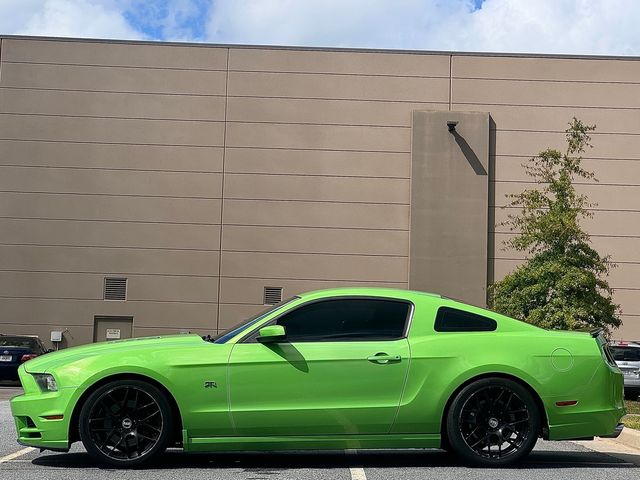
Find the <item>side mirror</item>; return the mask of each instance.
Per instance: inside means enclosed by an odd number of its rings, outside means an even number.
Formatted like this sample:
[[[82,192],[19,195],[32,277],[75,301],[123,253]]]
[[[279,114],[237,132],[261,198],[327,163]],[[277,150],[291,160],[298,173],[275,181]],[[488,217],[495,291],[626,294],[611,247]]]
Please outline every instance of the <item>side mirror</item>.
[[[271,325],[261,328],[259,331],[259,335],[256,340],[261,343],[275,343],[283,341],[286,339],[286,332],[284,326],[280,325]]]

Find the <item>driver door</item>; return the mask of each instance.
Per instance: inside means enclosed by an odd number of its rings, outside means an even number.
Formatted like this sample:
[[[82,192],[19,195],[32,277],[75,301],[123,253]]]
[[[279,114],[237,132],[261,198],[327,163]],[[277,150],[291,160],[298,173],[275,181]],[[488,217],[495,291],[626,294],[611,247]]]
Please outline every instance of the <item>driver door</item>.
[[[374,298],[346,298],[342,297],[306,303],[284,314],[271,323],[285,326],[287,340],[270,343],[259,343],[257,331],[242,342],[235,345],[231,353],[229,367],[230,407],[237,434],[246,436],[336,434],[388,434],[397,413],[410,359],[406,336],[411,308],[410,304],[398,300]]]

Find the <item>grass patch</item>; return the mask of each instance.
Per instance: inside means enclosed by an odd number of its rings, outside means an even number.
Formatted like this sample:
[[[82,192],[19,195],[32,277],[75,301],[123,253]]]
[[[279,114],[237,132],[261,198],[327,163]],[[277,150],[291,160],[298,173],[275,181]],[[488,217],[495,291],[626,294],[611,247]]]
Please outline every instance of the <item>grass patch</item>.
[[[635,430],[640,430],[640,416],[628,416],[628,415],[624,417],[622,421],[626,428],[637,429]]]
[[[640,414],[640,401],[633,401],[625,400],[624,402],[626,409],[627,414]]]

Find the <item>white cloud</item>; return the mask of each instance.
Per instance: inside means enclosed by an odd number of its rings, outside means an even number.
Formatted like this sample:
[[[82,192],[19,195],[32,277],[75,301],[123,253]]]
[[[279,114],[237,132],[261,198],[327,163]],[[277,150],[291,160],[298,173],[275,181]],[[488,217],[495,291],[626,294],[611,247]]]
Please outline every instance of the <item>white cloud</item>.
[[[539,0],[526,2],[519,0],[488,0],[481,9],[468,16],[465,23],[467,28],[465,35],[458,32],[455,36],[455,49],[485,51],[529,52],[552,53],[636,55],[640,53],[640,31],[637,27],[637,22],[640,18],[640,2],[632,0]]]
[[[437,50],[629,55],[640,55],[640,0],[485,0],[481,9],[475,9],[476,0],[0,0],[0,33],[109,38],[152,38],[162,40],[207,41],[223,43],[302,45]]]
[[[257,43],[339,46],[362,46],[384,48],[395,48],[417,44],[445,18],[453,18],[467,14],[472,8],[472,0],[452,0],[445,2],[434,0],[400,0],[390,1],[368,0],[219,0],[214,4],[208,30],[211,39],[240,43]]]
[[[640,1],[634,0],[486,0],[480,10],[474,10],[472,0],[304,0],[216,0],[208,26],[209,40],[219,42],[388,48],[476,51],[640,55],[640,30],[637,26],[640,16]]]
[[[120,0],[0,0],[0,32],[6,34],[77,37],[107,38],[114,39],[140,39],[144,36],[128,24],[124,16],[124,10],[129,2]]]

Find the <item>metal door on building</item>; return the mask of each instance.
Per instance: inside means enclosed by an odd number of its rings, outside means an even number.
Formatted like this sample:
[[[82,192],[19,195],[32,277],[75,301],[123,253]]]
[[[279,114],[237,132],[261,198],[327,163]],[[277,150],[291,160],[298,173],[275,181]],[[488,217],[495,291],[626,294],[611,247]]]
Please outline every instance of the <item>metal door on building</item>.
[[[94,316],[94,342],[108,341],[131,338],[132,334],[133,321],[133,317],[111,316]]]

